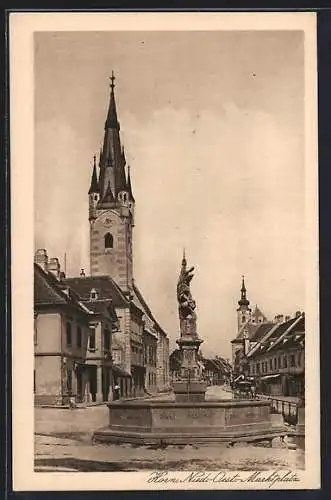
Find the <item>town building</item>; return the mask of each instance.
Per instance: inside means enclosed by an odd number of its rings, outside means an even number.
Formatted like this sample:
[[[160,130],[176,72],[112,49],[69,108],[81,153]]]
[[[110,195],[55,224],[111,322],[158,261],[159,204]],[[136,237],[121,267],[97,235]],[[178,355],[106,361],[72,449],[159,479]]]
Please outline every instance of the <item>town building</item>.
[[[242,278],[241,295],[238,302],[237,315],[237,333],[235,338],[231,341],[232,347],[232,363],[234,376],[239,375],[239,368],[241,365],[241,360],[244,354],[244,347],[248,345],[248,341],[253,342],[253,337],[260,328],[265,329],[265,324],[269,323],[266,317],[256,304],[253,312],[250,306],[250,302],[247,297],[247,293],[244,276]]]
[[[72,397],[77,402],[86,401],[99,401],[108,400],[112,385],[111,354],[112,333],[117,326],[117,318],[111,300],[94,303],[83,303],[78,295],[61,280],[59,262],[57,258],[48,259],[46,250],[40,249],[35,253],[34,274],[34,350],[35,354],[34,371],[34,392],[36,405],[60,405],[67,404]]]
[[[230,363],[220,356],[216,356],[213,358],[206,358],[202,356],[200,352],[198,354],[198,361],[201,368],[203,377],[209,385],[222,385],[230,382],[232,370]],[[173,382],[179,378],[181,366],[181,352],[179,349],[175,349],[170,356],[170,377]]]
[[[305,317],[304,313],[298,311],[293,318],[288,318],[284,321],[280,317],[277,323],[262,334],[253,347],[249,347],[246,357],[245,366],[245,373],[247,376],[254,377],[259,392],[272,395],[294,396],[304,399],[305,387]]]
[[[86,275],[84,269],[79,277],[65,277],[58,267],[56,288],[71,290],[82,318],[93,318],[84,329],[85,351],[79,351],[84,369],[84,382],[77,382],[79,390],[75,392],[77,400],[92,401],[106,401],[112,398],[112,386],[120,385],[120,397],[132,397],[169,389],[169,340],[165,332],[157,321],[134,280],[133,263],[133,237],[135,202],[131,185],[130,168],[126,163],[125,155],[120,136],[120,124],[118,120],[114,90],[114,75],[111,79],[109,107],[104,127],[103,145],[100,153],[98,167],[94,156],[88,199],[89,206],[90,274]]]
[[[246,296],[246,288],[243,278],[241,292],[241,297],[239,301],[238,316],[245,315],[245,320],[238,319],[238,331],[236,337],[232,340],[233,368],[234,380],[243,377],[254,381],[258,392],[271,395],[292,396],[304,398],[305,354],[305,314],[299,311],[292,317],[279,314],[275,316],[273,320],[269,321],[256,305],[254,312],[249,309],[249,302]]]

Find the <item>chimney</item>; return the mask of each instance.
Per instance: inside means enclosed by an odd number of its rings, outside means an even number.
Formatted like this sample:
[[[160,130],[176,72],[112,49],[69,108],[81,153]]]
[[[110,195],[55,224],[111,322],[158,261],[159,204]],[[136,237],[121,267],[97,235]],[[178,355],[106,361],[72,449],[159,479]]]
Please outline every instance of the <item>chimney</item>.
[[[49,261],[48,267],[48,271],[52,273],[58,281],[59,279],[60,281],[60,264],[58,258],[51,258]]]
[[[48,272],[48,258],[47,251],[44,249],[38,249],[35,254],[34,261],[37,264],[46,272]]]
[[[82,267],[80,274],[81,277],[85,277],[85,272],[83,268]]]
[[[60,273],[60,278],[59,276],[60,281],[64,280],[66,277],[65,273],[62,271]]]
[[[298,318],[301,314],[301,312],[300,311],[296,311],[295,316],[295,318]]]
[[[288,315],[286,315],[285,318],[285,322],[289,321],[290,320],[290,316]]]
[[[276,314],[274,321],[276,323],[282,323],[284,320],[284,316],[281,314],[277,315]]]

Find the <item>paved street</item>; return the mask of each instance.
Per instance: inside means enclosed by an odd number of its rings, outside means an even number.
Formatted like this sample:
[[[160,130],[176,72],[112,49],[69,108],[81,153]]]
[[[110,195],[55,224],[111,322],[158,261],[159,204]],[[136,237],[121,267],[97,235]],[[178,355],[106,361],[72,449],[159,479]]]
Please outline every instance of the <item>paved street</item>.
[[[272,448],[267,448],[260,446],[249,446],[242,444],[229,448],[223,444],[203,446],[172,446],[162,449],[151,446],[114,445],[92,444],[91,437],[95,429],[105,426],[108,419],[108,408],[104,405],[77,409],[36,408],[35,439],[35,460],[36,470],[41,471],[54,470],[55,466],[61,470],[88,471],[133,471],[147,469],[197,470],[202,468],[212,470],[224,469],[235,470],[263,470],[272,468],[293,469],[302,469],[304,465],[304,451],[299,449],[290,449],[279,444]],[[232,394],[215,387],[208,389],[207,399],[217,397],[230,398]]]

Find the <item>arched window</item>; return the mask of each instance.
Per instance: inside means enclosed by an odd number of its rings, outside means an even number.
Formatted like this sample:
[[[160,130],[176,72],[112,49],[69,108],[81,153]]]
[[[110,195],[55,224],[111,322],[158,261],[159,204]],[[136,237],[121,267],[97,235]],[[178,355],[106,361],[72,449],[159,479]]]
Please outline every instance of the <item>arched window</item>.
[[[104,238],[105,249],[109,249],[113,248],[113,237],[110,233],[106,233],[105,237]]]

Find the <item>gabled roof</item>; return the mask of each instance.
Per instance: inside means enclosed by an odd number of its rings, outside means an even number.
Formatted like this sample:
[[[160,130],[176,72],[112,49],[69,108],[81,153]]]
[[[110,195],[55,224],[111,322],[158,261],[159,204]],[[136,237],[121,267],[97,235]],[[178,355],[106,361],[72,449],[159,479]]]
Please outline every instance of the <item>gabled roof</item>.
[[[272,344],[270,344],[267,350],[269,351],[274,350],[279,348],[286,342],[287,347],[289,347],[289,343],[288,345],[287,342],[292,342],[293,346],[300,340],[305,337],[305,321],[304,314],[301,315],[285,323],[290,323],[287,328],[287,329],[282,331],[274,341]]]
[[[34,263],[34,303],[35,307],[42,306],[58,305],[59,306],[70,306],[74,307],[82,313],[89,314],[89,311],[81,304],[78,296],[72,289],[56,279],[54,275],[50,272],[45,272],[38,264]]]
[[[279,324],[277,328],[273,331],[272,335],[268,338],[268,343],[263,346],[264,350],[269,350],[269,348],[283,336],[287,331],[297,320],[297,318],[293,318],[289,320]]]
[[[118,319],[117,316],[113,303],[111,299],[103,299],[99,300],[96,300],[82,301],[85,306],[91,311],[96,314],[101,314],[105,315],[109,317],[115,321]]]
[[[268,351],[282,347],[282,341],[285,340],[286,342],[292,338],[296,334],[304,334],[304,316],[303,313],[300,317],[296,317],[286,321],[282,323],[274,324],[271,329],[267,330],[263,336],[261,336],[256,345],[248,352],[247,356],[250,357],[257,355],[257,356]]]
[[[133,299],[137,306],[138,304],[140,305],[137,307],[141,307],[144,312],[150,319],[155,325],[160,333],[166,336],[166,334],[160,325],[155,318],[146,302],[136,284],[134,283],[133,282],[133,286],[134,298]]]
[[[251,315],[251,318],[257,321],[259,318],[263,318],[263,321],[267,321],[267,319],[263,312],[259,309],[257,305],[256,305]]]
[[[259,324],[255,324],[248,322],[241,327],[236,338],[232,342],[236,341],[243,340],[244,336],[244,332],[247,330],[249,340],[250,339],[252,338],[259,327],[260,326]]]
[[[111,299],[114,307],[129,307],[129,301],[118,286],[113,279],[108,276],[90,276],[86,277],[67,278],[63,281],[74,290],[78,294],[82,301],[89,301],[91,290],[94,289],[97,291],[99,299]]]
[[[270,322],[265,322],[267,323],[263,323],[259,324],[257,329],[250,340],[253,342],[257,342],[264,337],[267,332],[268,332],[275,326],[274,323]]]
[[[48,273],[45,272],[38,264],[34,263],[34,302],[36,305],[47,304],[66,304],[70,303],[69,297],[62,291],[61,287],[56,286],[52,281]]]

